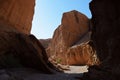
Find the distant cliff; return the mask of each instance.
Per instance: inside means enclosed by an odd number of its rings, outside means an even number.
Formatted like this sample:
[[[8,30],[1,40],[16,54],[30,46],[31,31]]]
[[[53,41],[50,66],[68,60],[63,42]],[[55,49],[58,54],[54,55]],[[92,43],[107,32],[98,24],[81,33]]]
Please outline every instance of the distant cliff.
[[[49,46],[47,50],[48,54],[52,57],[54,56],[55,58],[60,60],[61,62],[61,64],[78,65],[92,64],[92,60],[91,62],[90,58],[93,54],[90,53],[90,48],[89,44],[85,44],[91,39],[90,38],[91,34],[89,26],[90,24],[90,20],[83,14],[77,11],[73,10],[74,11],[67,12],[63,14],[61,25],[55,30],[53,37]],[[87,47],[88,45],[89,47],[89,48]],[[82,43],[86,43],[84,44]],[[84,45],[81,45],[82,44]]]

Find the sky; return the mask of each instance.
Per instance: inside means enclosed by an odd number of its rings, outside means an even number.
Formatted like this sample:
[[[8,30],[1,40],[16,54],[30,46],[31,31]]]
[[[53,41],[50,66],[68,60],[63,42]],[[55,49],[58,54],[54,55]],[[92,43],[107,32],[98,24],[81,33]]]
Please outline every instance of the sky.
[[[32,23],[32,27],[31,34],[33,34],[39,39],[43,39],[52,38],[54,31],[61,23],[62,15],[64,12],[73,11],[71,10],[76,10],[84,14],[89,18],[91,18],[91,14],[89,8],[89,2],[92,0],[36,0],[36,2],[35,11]]]

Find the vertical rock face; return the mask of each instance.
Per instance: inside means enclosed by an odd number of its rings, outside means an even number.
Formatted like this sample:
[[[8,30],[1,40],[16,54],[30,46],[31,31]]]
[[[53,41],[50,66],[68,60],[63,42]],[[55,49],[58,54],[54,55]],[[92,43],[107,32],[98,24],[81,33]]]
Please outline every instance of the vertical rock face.
[[[97,52],[97,54],[101,62],[102,63],[98,66],[94,66],[89,68],[89,72],[84,76],[88,79],[84,79],[87,80],[120,80],[120,43],[119,45],[120,37],[120,5],[118,0],[92,0],[92,2],[90,4],[90,8],[92,13],[92,17],[93,31],[92,38],[95,48]]]
[[[77,42],[80,38],[81,37],[87,33],[89,29],[89,19],[83,14],[77,11],[70,11],[72,12],[65,13],[63,14],[62,23],[60,27],[60,30],[63,30],[61,31],[62,33],[61,32],[62,38],[63,42],[64,40],[64,45],[67,47],[71,46],[75,44],[75,42]]]
[[[30,33],[32,22],[33,14],[34,12],[35,0],[0,0],[0,24],[8,25],[12,25],[12,27],[13,27],[17,30],[23,33],[28,34]]]
[[[68,47],[73,46],[78,40],[79,42],[80,37],[86,33],[87,33],[88,29],[89,31],[88,25],[89,21],[87,17],[86,16],[82,14],[77,11],[72,11],[70,12],[64,13],[62,19],[61,25],[55,30],[51,45],[51,51],[55,54],[63,54],[65,53],[62,53],[66,51]]]
[[[63,64],[73,64],[77,65],[82,64],[86,64],[88,60],[88,58],[89,56],[90,58],[89,53],[83,53],[82,52],[83,50],[84,49],[79,46],[76,45],[80,45],[83,41],[84,42],[88,41],[90,37],[89,28],[89,20],[86,16],[79,12],[74,10],[74,11],[67,12],[63,14],[62,22],[60,26],[55,30],[54,35],[52,39],[51,43],[48,49],[47,49],[50,55],[56,57],[56,59],[58,59]],[[88,54],[88,56],[86,57],[81,55],[83,54],[86,55]],[[75,55],[71,57],[70,55]],[[82,59],[82,58],[86,58],[86,59]],[[77,47],[72,47],[75,46]],[[69,61],[66,61],[67,60]]]
[[[0,0],[0,69],[4,69],[19,68],[31,68],[41,71],[39,72],[48,73],[53,73],[50,68],[55,68],[48,60],[47,54],[46,54],[45,50],[39,41],[33,35],[29,35],[31,27],[33,15],[34,10],[35,0]],[[1,80],[2,77],[0,77],[0,80]]]

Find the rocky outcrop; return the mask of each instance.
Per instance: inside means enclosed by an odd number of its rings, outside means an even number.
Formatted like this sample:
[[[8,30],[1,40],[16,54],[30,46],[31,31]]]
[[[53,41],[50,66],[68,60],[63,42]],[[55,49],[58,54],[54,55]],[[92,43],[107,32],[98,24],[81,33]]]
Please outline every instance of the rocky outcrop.
[[[89,40],[88,42],[77,45],[75,45],[69,48],[68,49],[66,58],[64,58],[68,61],[66,63],[70,65],[87,65],[92,66],[90,65],[98,64],[99,61],[98,60],[94,50],[93,49],[89,43]]]
[[[3,25],[7,24],[5,25],[10,25],[20,32],[27,34],[29,34],[31,29],[33,15],[34,13],[35,0],[0,0],[0,24],[5,24]]]
[[[55,30],[54,35],[52,39],[51,43],[47,50],[48,53],[49,51],[50,56],[55,57],[53,58],[57,59],[56,61],[61,63],[64,64],[74,64],[78,65],[82,64],[86,64],[88,60],[89,55],[85,54],[87,53],[82,53],[81,50],[82,49],[80,45],[83,42],[87,42],[90,38],[89,25],[89,20],[86,16],[79,12],[74,10],[74,11],[67,12],[63,14],[63,16],[62,21],[60,26]],[[69,59],[68,58],[69,55],[73,55],[75,56],[69,57]],[[87,56],[81,56],[83,57],[79,56],[83,54]],[[75,46],[78,45],[80,46],[74,47],[72,46]],[[82,59],[85,58],[87,59]],[[75,53],[75,55],[73,54]],[[77,57],[77,61],[76,59]],[[67,61],[68,59],[69,61]],[[81,61],[82,60],[84,61]]]
[[[101,62],[102,63],[98,66],[93,66],[89,68],[89,72],[84,75],[84,79],[82,80],[120,80],[120,43],[119,45],[120,37],[120,19],[120,5],[118,0],[92,0],[92,2],[90,4],[90,9],[92,13],[92,17],[93,31],[92,37],[93,45],[94,45],[98,56]]]
[[[42,44],[45,49],[47,49],[49,45],[51,42],[51,38],[47,39],[41,39],[39,40],[41,44]]]
[[[52,73],[51,69],[49,68],[54,68],[54,66],[52,66],[52,65],[48,60],[48,58],[46,54],[45,50],[37,39],[32,35],[30,35],[22,34],[18,32],[13,28],[9,26],[6,26],[0,25],[0,68],[6,69],[11,68],[17,68],[22,67],[31,68],[41,71],[39,72],[48,73]]]

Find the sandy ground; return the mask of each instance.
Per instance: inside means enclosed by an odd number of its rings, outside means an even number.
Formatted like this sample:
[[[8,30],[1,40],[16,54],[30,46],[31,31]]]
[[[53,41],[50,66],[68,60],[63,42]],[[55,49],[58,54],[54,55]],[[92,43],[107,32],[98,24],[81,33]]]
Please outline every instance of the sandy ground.
[[[4,70],[0,70],[0,80],[81,80],[77,78],[82,76],[84,72],[87,72],[87,67],[85,66],[70,66],[69,69],[71,70],[67,70],[63,71],[66,73],[55,72],[55,74],[42,74],[33,70],[33,71],[30,69],[25,69],[21,68],[23,69],[18,69],[6,70],[2,69]]]
[[[85,66],[69,66],[69,69],[71,70],[64,70],[65,73],[81,73],[88,72],[87,68],[89,67]]]

